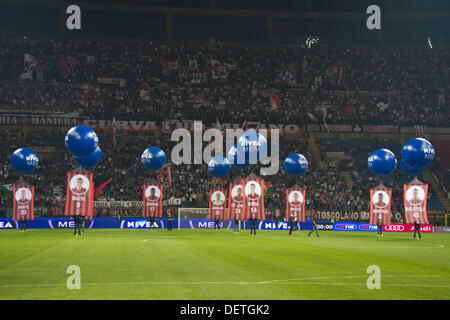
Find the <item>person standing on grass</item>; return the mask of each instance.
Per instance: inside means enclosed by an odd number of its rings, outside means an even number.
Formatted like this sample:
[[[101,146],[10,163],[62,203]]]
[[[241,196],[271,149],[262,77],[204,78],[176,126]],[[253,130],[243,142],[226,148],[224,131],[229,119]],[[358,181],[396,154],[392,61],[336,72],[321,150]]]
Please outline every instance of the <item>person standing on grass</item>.
[[[289,232],[289,236],[292,236],[292,232],[294,231],[294,226],[295,220],[293,215],[290,215],[289,218],[289,225],[290,227]]]
[[[308,237],[310,237],[311,233],[314,231],[316,232],[316,236],[319,237],[320,237],[318,231],[317,225],[317,221],[315,216],[313,216],[312,221],[312,230],[308,233]]]
[[[378,222],[377,226],[378,226],[377,232],[377,236],[383,236],[382,231],[383,224],[382,223],[382,214],[380,213],[378,217]]]
[[[251,236],[255,236],[256,234],[256,223],[257,219],[256,218],[256,214],[253,212],[252,211],[249,221],[250,219],[250,224]]]
[[[21,232],[27,231],[26,230],[26,213],[20,213],[20,228]],[[24,210],[23,210],[24,212],[26,211]]]
[[[172,231],[173,217],[169,209],[167,210],[168,220],[168,231]]]
[[[151,210],[149,220],[150,220],[150,224],[149,230],[150,232],[150,228],[153,232],[155,229],[155,225],[154,227],[155,221],[154,211],[152,210]]]
[[[215,213],[214,222],[214,229],[215,231],[217,227],[217,230],[220,230],[220,211],[216,211]]]
[[[78,235],[81,236],[81,231],[82,217],[78,215],[77,214],[74,218],[74,226],[75,224],[74,231],[74,235],[75,237],[78,230]]]
[[[234,233],[239,233],[239,218],[237,213],[236,212],[234,219]]]
[[[420,225],[419,214],[418,212],[414,212],[413,214],[414,224],[414,239],[416,239],[416,233],[418,233],[419,237],[419,239],[423,239],[422,238],[420,230]]]

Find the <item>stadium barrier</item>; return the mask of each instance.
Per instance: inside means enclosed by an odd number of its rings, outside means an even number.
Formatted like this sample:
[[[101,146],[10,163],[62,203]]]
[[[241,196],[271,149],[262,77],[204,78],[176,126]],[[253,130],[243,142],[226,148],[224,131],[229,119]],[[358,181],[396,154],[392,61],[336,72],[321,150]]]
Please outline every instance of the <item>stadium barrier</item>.
[[[95,218],[92,220],[85,220],[85,229],[103,229],[107,228],[118,229],[146,229],[151,228],[149,218],[126,218],[122,219],[110,218]],[[323,231],[353,231],[376,232],[378,227],[365,223],[340,222],[317,221],[318,230]],[[36,218],[32,221],[27,221],[26,225],[27,229],[61,229],[74,228],[74,220],[66,218]],[[182,219],[173,219],[173,226],[178,226],[178,229],[214,229],[214,221],[206,219]],[[257,230],[289,230],[289,223],[282,221],[276,223],[270,220],[264,220],[257,223]],[[382,227],[384,232],[414,232],[414,225],[410,224],[390,224],[392,225]],[[0,229],[19,229],[19,222],[11,219],[4,218],[0,218]],[[421,233],[441,232],[450,233],[450,227],[434,227],[431,225],[421,225]],[[167,218],[160,218],[155,221],[154,228],[159,229],[167,228],[168,223]],[[298,230],[312,230],[312,221],[308,220],[304,222],[297,223]],[[234,221],[228,220],[222,220],[220,223],[220,229],[234,229]],[[240,221],[240,229],[246,230],[250,229],[250,221]]]

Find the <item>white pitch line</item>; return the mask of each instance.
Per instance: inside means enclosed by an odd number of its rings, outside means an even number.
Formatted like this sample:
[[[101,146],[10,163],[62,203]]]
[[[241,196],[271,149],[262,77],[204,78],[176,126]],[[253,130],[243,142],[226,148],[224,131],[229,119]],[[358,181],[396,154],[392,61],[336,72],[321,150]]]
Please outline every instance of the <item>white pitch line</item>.
[[[367,276],[339,276],[337,277],[317,277],[309,278],[287,279],[282,279],[263,281],[225,281],[227,282],[219,281],[210,282],[194,281],[189,282],[177,281],[136,282],[96,283],[82,283],[82,286],[104,286],[127,285],[203,285],[236,285],[281,284],[287,284],[291,285],[295,284],[304,285],[355,285],[362,286],[366,283],[347,283],[313,282],[302,282],[308,280],[331,279],[367,278]],[[6,288],[11,287],[45,287],[64,286],[67,284],[61,283],[55,284],[23,284],[1,285],[0,287]],[[381,284],[385,286],[399,286],[422,287],[450,287],[449,285],[438,285],[416,284]],[[386,276],[381,276],[387,278],[422,277],[450,277],[450,276],[430,275],[395,275],[397,276],[390,275]]]

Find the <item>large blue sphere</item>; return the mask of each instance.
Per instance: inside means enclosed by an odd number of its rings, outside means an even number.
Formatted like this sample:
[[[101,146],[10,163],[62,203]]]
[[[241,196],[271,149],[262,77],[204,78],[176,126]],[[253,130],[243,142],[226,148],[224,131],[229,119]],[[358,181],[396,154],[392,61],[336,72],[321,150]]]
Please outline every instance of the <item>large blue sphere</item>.
[[[230,171],[231,167],[229,160],[221,156],[217,156],[213,158],[209,161],[208,167],[208,171],[209,171],[211,175],[217,178],[222,178],[228,175]]]
[[[227,158],[232,165],[240,169],[244,169],[249,167],[250,165],[248,157],[245,156],[245,153],[241,148],[238,152],[237,145],[238,144],[234,144],[229,150]]]
[[[92,168],[97,165],[100,161],[102,156],[102,152],[100,148],[101,147],[97,147],[95,151],[91,154],[85,157],[74,157],[75,162],[82,167],[86,169],[88,169]]]
[[[298,176],[303,174],[307,171],[308,167],[308,163],[306,158],[302,155],[297,153],[293,153],[293,154],[288,155],[284,161],[284,168],[287,173],[293,176]]]
[[[434,159],[435,152],[434,148],[430,142],[425,139],[421,138],[415,138],[406,142],[402,149],[401,154],[402,159],[404,160],[409,167],[417,169],[424,168]]]
[[[34,151],[28,148],[22,148],[16,150],[11,156],[10,161],[13,168],[17,171],[21,173],[29,173],[36,169],[38,165],[39,161],[38,157]]]
[[[149,147],[142,153],[141,157],[141,161],[142,163],[147,169],[152,170],[158,170],[162,168],[165,164],[167,159],[165,154],[163,150],[157,147]]]
[[[89,127],[82,125],[78,125],[78,126],[71,128],[67,133],[65,137],[65,143],[66,147],[70,153],[77,157],[84,157],[89,155],[94,152],[98,145],[98,137],[94,130]]]
[[[405,162],[403,158],[400,161],[400,167],[402,171],[406,174],[414,176],[417,176],[423,173],[424,168],[422,168],[418,169],[409,167],[406,162]]]
[[[368,159],[368,167],[374,174],[379,175],[387,175],[391,173],[395,170],[397,164],[397,160],[393,152],[387,149],[378,149],[371,153]]]
[[[237,145],[237,150],[242,149],[247,157],[250,164],[256,164],[258,160],[262,159],[267,155],[267,151],[268,147],[266,138],[262,135],[253,130],[249,130],[243,134],[238,140]]]

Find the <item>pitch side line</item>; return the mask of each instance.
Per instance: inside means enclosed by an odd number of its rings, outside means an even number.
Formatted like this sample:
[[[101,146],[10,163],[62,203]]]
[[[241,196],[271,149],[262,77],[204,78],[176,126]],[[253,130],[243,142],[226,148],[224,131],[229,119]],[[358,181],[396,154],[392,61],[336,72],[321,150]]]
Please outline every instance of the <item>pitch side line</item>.
[[[362,286],[367,284],[365,283],[355,283],[323,282],[302,282],[309,280],[334,279],[367,278],[366,274],[365,276],[354,276],[320,277],[289,279],[282,279],[263,281],[216,281],[212,282],[190,281],[185,282],[181,281],[171,281],[139,282],[93,283],[82,283],[82,286],[103,286],[126,285],[206,285],[233,285],[282,284],[312,285],[351,285]],[[1,285],[0,287],[6,288],[11,287],[44,287],[65,286],[65,283],[57,283],[55,284],[23,284]],[[387,284],[383,283],[382,286],[430,287],[438,287],[449,288],[450,285],[406,284]],[[438,275],[412,275],[408,276],[402,275],[389,275],[381,277],[388,278],[402,278],[420,277],[427,278],[450,277],[450,276]]]

